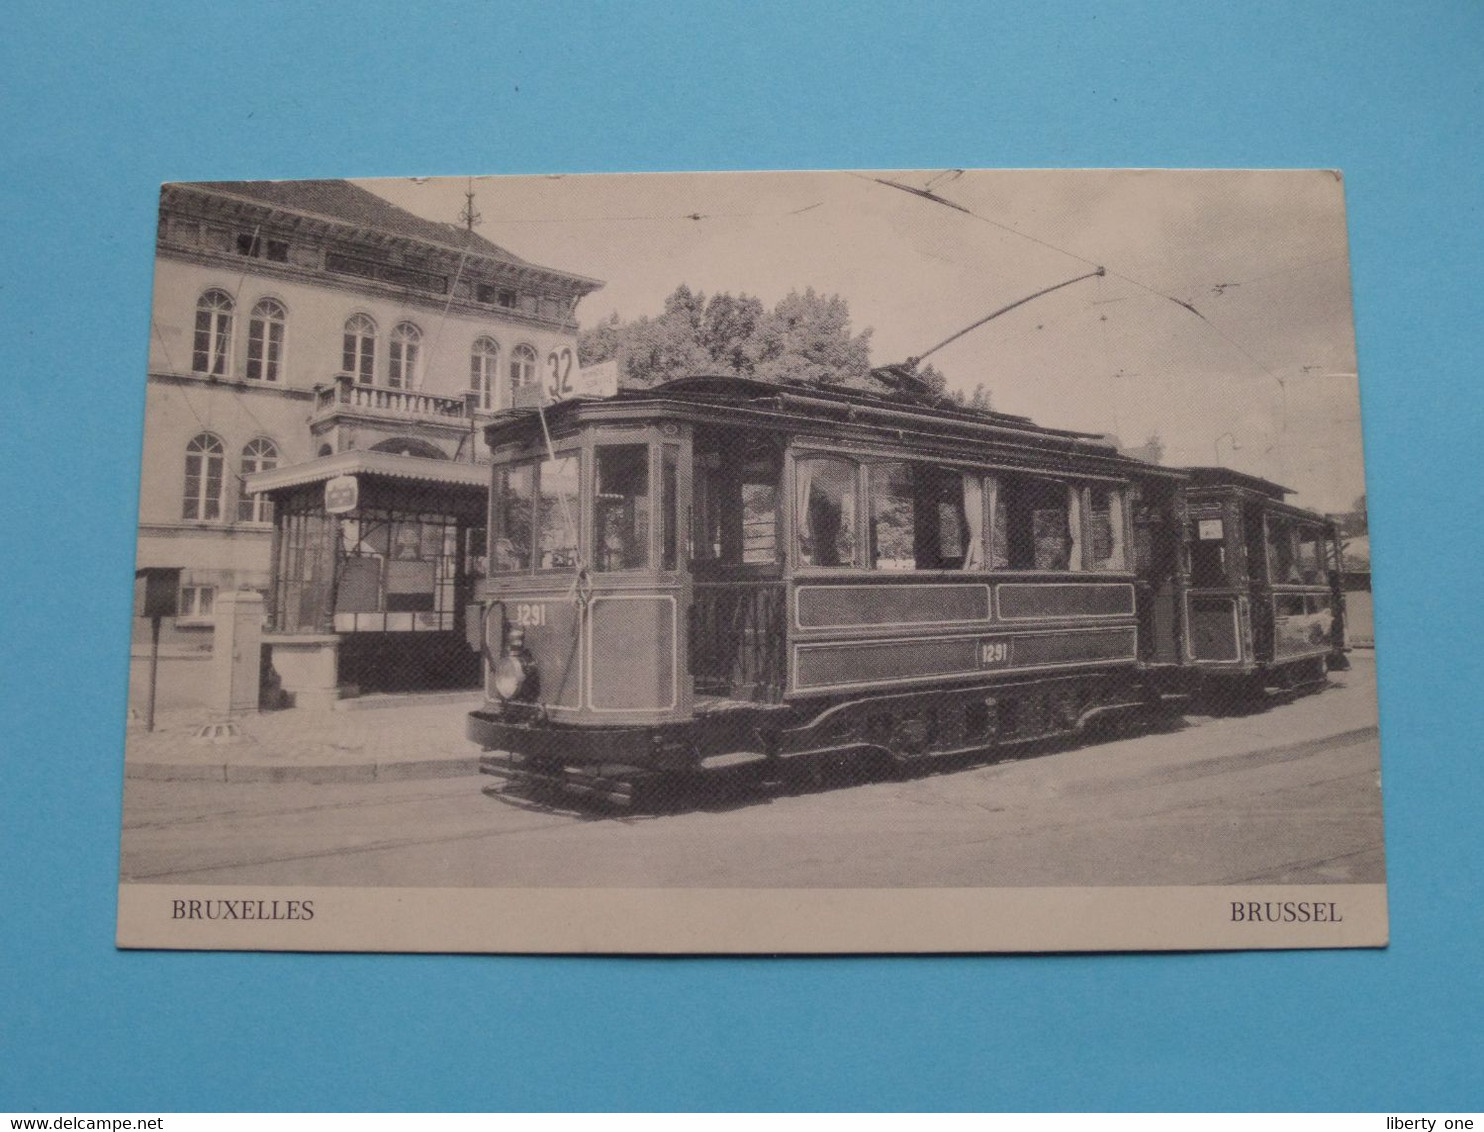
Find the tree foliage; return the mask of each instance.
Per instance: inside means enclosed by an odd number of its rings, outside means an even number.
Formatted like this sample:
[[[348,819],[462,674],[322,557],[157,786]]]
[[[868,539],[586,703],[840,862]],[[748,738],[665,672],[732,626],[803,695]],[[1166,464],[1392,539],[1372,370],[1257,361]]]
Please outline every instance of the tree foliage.
[[[847,301],[836,295],[820,295],[811,288],[786,295],[770,310],[756,297],[721,292],[708,297],[682,284],[666,299],[663,314],[623,322],[615,316],[582,332],[578,340],[581,364],[590,365],[617,357],[624,385],[648,385],[688,374],[717,373],[775,381],[827,385],[857,385],[868,381],[870,329],[853,334]]]
[[[1356,499],[1350,510],[1337,516],[1337,525],[1340,535],[1345,538],[1353,538],[1368,535],[1368,517],[1366,497],[1364,493]]]

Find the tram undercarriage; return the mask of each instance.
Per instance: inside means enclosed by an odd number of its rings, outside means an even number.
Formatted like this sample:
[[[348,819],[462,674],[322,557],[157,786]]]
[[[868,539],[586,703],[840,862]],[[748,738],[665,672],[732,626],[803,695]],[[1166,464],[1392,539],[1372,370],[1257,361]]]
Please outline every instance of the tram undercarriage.
[[[516,719],[479,711],[470,718],[468,736],[485,748],[479,770],[517,786],[542,787],[622,805],[643,805],[683,780],[712,772],[749,768],[764,780],[785,774],[790,764],[806,764],[832,757],[857,760],[874,758],[903,770],[958,756],[989,755],[1002,749],[1078,735],[1094,727],[1152,724],[1190,698],[1181,686],[1162,685],[1139,673],[1105,671],[989,683],[941,690],[820,699],[776,705],[722,701],[699,704],[693,721],[645,727],[613,728],[570,727],[543,721],[537,711]]]

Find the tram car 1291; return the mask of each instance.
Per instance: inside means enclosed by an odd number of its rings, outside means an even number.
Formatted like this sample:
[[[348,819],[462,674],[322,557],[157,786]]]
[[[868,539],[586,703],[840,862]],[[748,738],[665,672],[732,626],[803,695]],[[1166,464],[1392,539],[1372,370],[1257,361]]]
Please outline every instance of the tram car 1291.
[[[468,717],[467,735],[485,750],[481,770],[519,782],[545,782],[622,803],[672,775],[807,755],[875,753],[900,763],[1075,733],[1092,722],[1143,712],[1185,689],[1199,668],[1229,664],[1209,651],[1209,593],[1189,590],[1190,570],[1205,560],[1187,550],[1186,473],[1123,456],[1103,436],[1041,427],[1024,417],[974,410],[895,387],[882,392],[782,385],[732,377],[691,377],[606,398],[502,413],[486,429],[493,456],[487,581],[470,640],[485,656],[486,704]],[[1252,674],[1266,641],[1255,626],[1234,670]],[[1269,638],[1287,659],[1289,621]],[[1252,596],[1227,595],[1250,615]]]

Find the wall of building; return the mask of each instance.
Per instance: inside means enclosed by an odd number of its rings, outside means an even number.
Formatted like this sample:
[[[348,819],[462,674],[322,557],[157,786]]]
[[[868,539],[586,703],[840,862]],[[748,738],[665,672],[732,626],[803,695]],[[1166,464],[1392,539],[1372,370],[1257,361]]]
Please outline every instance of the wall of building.
[[[333,428],[323,421],[310,431],[317,408],[314,387],[330,385],[344,370],[343,337],[348,318],[367,314],[377,325],[373,386],[389,386],[391,335],[398,323],[411,322],[422,333],[410,390],[460,400],[471,387],[471,353],[477,338],[492,338],[500,348],[491,410],[510,407],[512,353],[522,344],[534,350],[540,380],[551,354],[569,350],[575,364],[576,334],[561,300],[514,291],[516,310],[471,308],[476,271],[454,283],[455,301],[411,287],[330,273],[318,245],[292,243],[286,263],[236,253],[233,230],[166,218],[156,259],[141,484],[138,566],[181,567],[181,590],[195,598],[241,588],[266,591],[270,584],[272,527],[267,515],[240,515],[247,445],[271,440],[280,466],[313,460],[327,443],[335,450],[364,448],[393,437],[420,438],[451,456],[467,457],[471,431],[454,420],[431,425],[414,419],[344,420]],[[188,707],[202,699],[210,668],[213,612],[196,607],[162,622],[159,698],[162,709]],[[233,298],[231,349],[225,374],[210,376],[192,371],[197,303],[207,290],[220,290]],[[220,517],[188,516],[185,500],[187,447],[202,432],[215,436],[225,450]],[[284,338],[277,381],[248,378],[249,324],[254,306],[269,297],[285,308]],[[134,618],[131,704],[144,694],[150,623]],[[476,456],[487,454],[481,437],[474,441]]]
[[[412,322],[423,334],[415,389],[456,399],[470,388],[470,361],[473,342],[484,335],[499,344],[501,373],[496,408],[508,407],[510,395],[509,364],[514,349],[525,344],[534,350],[541,368],[552,351],[576,348],[575,332],[492,311],[476,315],[454,307],[445,315],[442,299],[409,291],[392,294],[326,273],[307,278],[293,269],[243,257],[242,265],[210,265],[162,253],[157,259],[149,365],[151,374],[191,374],[196,306],[201,294],[210,289],[221,290],[235,298],[234,334],[228,380],[245,380],[249,318],[254,305],[264,298],[275,298],[286,310],[283,387],[309,391],[314,385],[328,383],[343,370],[342,348],[345,322],[356,313],[369,315],[378,326],[374,385],[388,384],[390,335],[399,322]]]

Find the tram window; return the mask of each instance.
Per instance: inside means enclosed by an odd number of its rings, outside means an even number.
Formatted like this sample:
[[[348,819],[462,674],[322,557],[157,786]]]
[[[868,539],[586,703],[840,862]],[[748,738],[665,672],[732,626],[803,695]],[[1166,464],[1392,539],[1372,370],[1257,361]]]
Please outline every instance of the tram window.
[[[679,493],[678,478],[679,448],[667,444],[662,447],[661,478],[661,552],[662,556],[661,569],[669,571],[676,570],[678,561],[679,520],[678,509]]]
[[[492,537],[490,547],[493,571],[516,571],[530,568],[532,549],[532,512],[534,497],[534,465],[526,464],[512,466],[501,471],[496,478],[491,518]]]
[[[648,546],[650,526],[649,481],[649,446],[643,443],[605,446],[597,449],[596,486],[594,501],[594,550],[598,571],[613,571],[645,568],[649,563]]]
[[[751,446],[730,436],[719,442],[713,438],[704,448],[698,444],[694,468],[696,531],[695,557],[725,565],[773,566],[778,560],[778,526],[780,458],[777,448],[761,445]]]
[[[1095,571],[1119,571],[1127,568],[1124,497],[1121,490],[1102,486],[1088,487],[1088,507],[1090,522],[1090,545],[1088,549],[1088,569]]]
[[[916,505],[912,469],[907,463],[873,463],[868,466],[868,497],[870,501],[870,563],[873,568],[884,570],[912,570],[918,567],[914,534],[917,524]]]
[[[1284,516],[1268,515],[1267,522],[1269,580],[1271,584],[1296,584],[1302,582],[1296,546],[1297,531],[1293,522]]]
[[[544,460],[540,467],[539,485],[540,499],[540,517],[537,567],[544,569],[571,567],[577,562],[578,471],[579,461],[575,454]]]
[[[1297,530],[1298,545],[1297,570],[1301,581],[1306,584],[1323,584],[1325,580],[1323,569],[1322,532],[1311,526],[1302,526]]]
[[[825,457],[800,459],[796,465],[796,510],[800,563],[807,566],[850,566],[856,564],[856,465],[852,461]]]
[[[1192,525],[1192,532],[1195,537],[1189,541],[1191,586],[1201,588],[1220,588],[1229,585],[1225,521],[1221,518],[1195,519]]]
[[[1075,493],[1064,483],[1023,475],[999,476],[994,509],[993,565],[1009,569],[1057,571],[1068,571],[1080,564],[1081,551]]]

